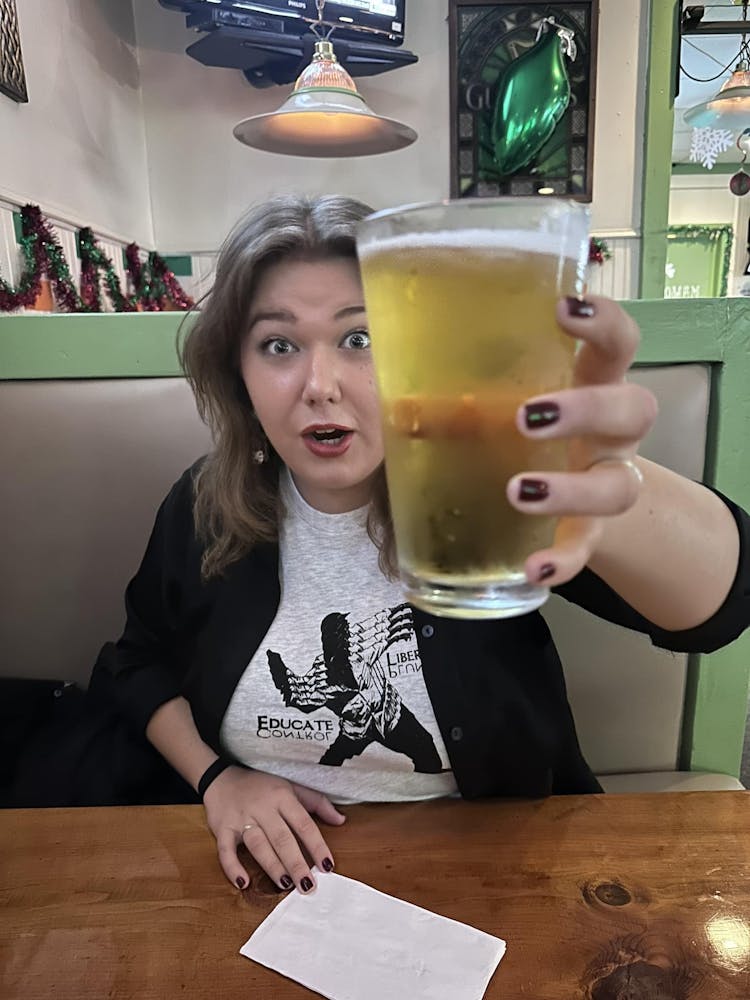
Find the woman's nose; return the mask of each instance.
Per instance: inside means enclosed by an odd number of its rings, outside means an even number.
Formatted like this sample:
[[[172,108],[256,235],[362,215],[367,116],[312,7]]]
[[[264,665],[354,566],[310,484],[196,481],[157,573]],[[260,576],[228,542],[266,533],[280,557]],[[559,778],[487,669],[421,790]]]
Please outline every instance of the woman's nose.
[[[341,398],[341,386],[337,361],[334,351],[321,348],[310,352],[304,388],[305,402],[312,404],[333,403],[339,402]]]

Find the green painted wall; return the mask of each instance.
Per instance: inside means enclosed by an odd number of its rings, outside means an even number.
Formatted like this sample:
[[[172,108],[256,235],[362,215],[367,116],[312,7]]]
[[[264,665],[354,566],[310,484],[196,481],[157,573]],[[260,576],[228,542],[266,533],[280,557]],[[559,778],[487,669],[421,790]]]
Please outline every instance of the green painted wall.
[[[644,142],[641,264],[639,297],[645,299],[661,298],[663,294],[666,253],[666,235],[668,223],[674,113],[673,99],[679,37],[678,30],[679,0],[651,0],[649,28],[649,60],[646,90],[646,105],[644,129]]]

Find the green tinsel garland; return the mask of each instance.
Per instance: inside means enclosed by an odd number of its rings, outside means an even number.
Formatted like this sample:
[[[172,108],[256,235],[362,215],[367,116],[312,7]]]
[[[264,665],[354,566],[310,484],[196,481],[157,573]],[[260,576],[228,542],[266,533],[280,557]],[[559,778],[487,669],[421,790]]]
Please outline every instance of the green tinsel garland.
[[[158,253],[150,252],[145,266],[138,263],[139,249],[134,243],[127,247],[127,270],[134,289],[132,296],[123,293],[114,265],[98,244],[90,227],[84,227],[77,233],[81,265],[80,295],[76,289],[61,247],[53,231],[38,206],[26,205],[21,210],[21,236],[19,242],[22,258],[22,275],[17,287],[13,287],[0,276],[0,312],[9,312],[33,306],[40,292],[42,278],[46,276],[51,283],[56,306],[66,312],[100,312],[102,307],[100,285],[102,276],[108,297],[116,312],[132,312],[139,307],[149,311],[160,311],[167,302],[187,311],[194,304]]]

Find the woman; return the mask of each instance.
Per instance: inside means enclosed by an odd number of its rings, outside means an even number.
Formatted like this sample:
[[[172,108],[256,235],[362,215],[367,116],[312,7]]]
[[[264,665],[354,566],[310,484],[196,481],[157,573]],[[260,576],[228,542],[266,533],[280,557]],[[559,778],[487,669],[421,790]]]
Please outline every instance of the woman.
[[[109,664],[121,705],[165,758],[201,794],[226,878],[242,889],[249,877],[237,853],[241,841],[280,888],[310,891],[315,883],[304,853],[325,871],[334,866],[331,852],[313,817],[337,826],[346,819],[335,805],[353,801],[404,800],[443,795],[536,795],[600,790],[579,750],[559,660],[540,614],[489,622],[435,619],[404,604],[395,574],[378,407],[352,230],[370,209],[348,198],[285,198],[271,199],[240,222],[221,250],[213,292],[183,344],[183,364],[217,443],[214,452],[183,475],[161,506],[146,555],[126,594],[128,621]],[[560,302],[556,316],[562,330],[583,343],[577,355],[575,388],[526,402],[517,416],[520,434],[574,439],[572,473],[525,472],[506,487],[511,504],[529,513],[561,515],[554,547],[529,557],[525,572],[602,617],[645,632],[658,644],[675,650],[709,650],[733,640],[748,624],[747,516],[727,500],[635,455],[657,412],[651,394],[624,381],[639,339],[634,324],[614,302],[595,298]]]

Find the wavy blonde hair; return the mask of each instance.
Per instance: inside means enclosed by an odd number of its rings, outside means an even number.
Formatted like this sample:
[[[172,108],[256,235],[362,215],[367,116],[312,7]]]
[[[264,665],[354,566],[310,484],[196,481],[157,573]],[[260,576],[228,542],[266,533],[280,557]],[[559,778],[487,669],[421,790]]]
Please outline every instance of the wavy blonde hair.
[[[214,283],[194,322],[178,345],[182,366],[194,392],[199,413],[212,431],[215,447],[196,473],[194,484],[194,516],[197,533],[204,545],[201,570],[204,579],[221,575],[227,566],[245,556],[257,543],[277,540],[281,508],[279,493],[280,459],[270,446],[254,411],[240,372],[240,351],[258,282],[263,273],[279,261],[291,257],[305,260],[356,259],[355,225],[373,210],[357,200],[338,196],[277,196],[250,210],[235,226],[220,249]],[[380,567],[389,577],[395,576],[395,545],[384,472],[381,464],[372,495],[367,526],[370,537],[380,549]],[[265,462],[256,461],[258,452],[265,454]]]

